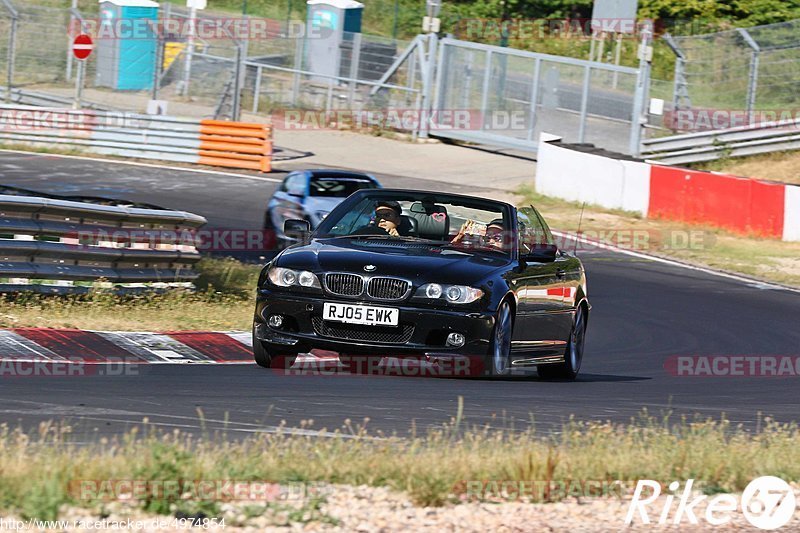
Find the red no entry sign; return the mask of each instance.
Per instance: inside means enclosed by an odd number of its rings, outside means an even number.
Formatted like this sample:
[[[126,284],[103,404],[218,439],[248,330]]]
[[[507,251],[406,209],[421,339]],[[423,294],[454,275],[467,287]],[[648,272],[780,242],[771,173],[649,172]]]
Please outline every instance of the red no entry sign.
[[[93,42],[91,37],[86,34],[78,34],[73,41],[72,49],[73,55],[79,60],[84,60],[89,57],[93,49]]]

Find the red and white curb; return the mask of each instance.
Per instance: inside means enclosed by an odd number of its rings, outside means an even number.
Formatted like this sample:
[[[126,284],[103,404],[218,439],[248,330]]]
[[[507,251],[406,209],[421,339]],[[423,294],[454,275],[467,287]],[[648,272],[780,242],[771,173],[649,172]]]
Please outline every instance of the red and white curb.
[[[17,328],[0,330],[0,361],[99,364],[109,363],[140,364],[253,364],[251,335],[247,332],[225,332],[187,331],[156,333],[146,332],[98,331],[73,329]],[[334,353],[314,351],[314,355],[308,354],[299,358],[301,363],[307,359],[315,361],[338,358]]]
[[[173,332],[140,332],[37,328],[0,329],[0,376],[62,375],[47,369],[56,368],[71,376],[70,369],[88,366],[95,368],[110,368],[119,365],[153,365],[164,364],[235,365],[254,364],[251,334],[247,332],[181,331]],[[280,369],[298,375],[345,375],[352,374],[426,376],[467,376],[472,363],[448,359],[444,361],[379,355],[356,358],[355,363],[343,364],[336,352],[315,349],[308,353],[299,355],[291,368]]]

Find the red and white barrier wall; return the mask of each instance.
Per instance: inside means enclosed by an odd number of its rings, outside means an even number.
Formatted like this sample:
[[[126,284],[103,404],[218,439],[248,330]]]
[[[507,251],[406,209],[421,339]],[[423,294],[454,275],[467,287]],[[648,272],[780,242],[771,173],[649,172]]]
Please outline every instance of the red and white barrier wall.
[[[632,161],[619,160],[609,156],[578,151],[554,141],[541,141],[539,146],[535,189],[539,193],[568,200],[637,212],[646,217],[712,225],[745,235],[755,235],[791,241],[800,241],[800,187],[717,173]]]

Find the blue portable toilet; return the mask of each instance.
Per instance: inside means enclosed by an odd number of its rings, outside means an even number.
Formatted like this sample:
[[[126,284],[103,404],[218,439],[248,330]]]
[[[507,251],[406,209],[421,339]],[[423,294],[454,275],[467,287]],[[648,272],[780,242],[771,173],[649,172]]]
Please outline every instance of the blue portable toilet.
[[[158,3],[151,0],[100,0],[100,24],[95,48],[97,56],[95,85],[121,90],[148,90],[152,88],[156,61],[158,41],[156,30],[158,22]]]
[[[352,49],[354,35],[361,32],[362,16],[364,5],[356,0],[308,0],[306,30],[308,38],[306,42],[306,56],[309,71],[330,76],[348,76],[349,63],[343,70],[343,48]],[[315,77],[320,81],[325,81],[329,79],[321,77]]]

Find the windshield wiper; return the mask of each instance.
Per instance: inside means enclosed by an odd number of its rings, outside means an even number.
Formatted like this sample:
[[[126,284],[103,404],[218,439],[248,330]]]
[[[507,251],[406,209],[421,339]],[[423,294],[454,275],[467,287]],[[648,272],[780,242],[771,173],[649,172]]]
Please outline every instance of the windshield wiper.
[[[460,251],[469,252],[489,252],[504,255],[504,256],[508,255],[506,251],[491,246],[485,245],[469,245],[465,246],[459,244],[447,243],[440,245],[443,247],[456,249]]]
[[[324,239],[355,239],[378,238],[385,238],[381,235],[367,234],[361,234],[359,235],[346,235],[326,236],[322,236],[317,238]]]
[[[374,234],[356,234],[352,235],[345,235],[322,237],[318,237],[324,239],[376,239],[385,240],[389,239],[397,241],[406,241],[415,242],[419,241],[428,242],[433,245],[437,245],[444,241],[439,241],[411,236],[397,236]]]

